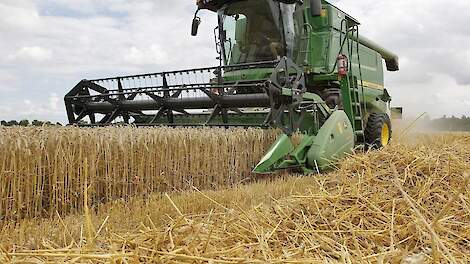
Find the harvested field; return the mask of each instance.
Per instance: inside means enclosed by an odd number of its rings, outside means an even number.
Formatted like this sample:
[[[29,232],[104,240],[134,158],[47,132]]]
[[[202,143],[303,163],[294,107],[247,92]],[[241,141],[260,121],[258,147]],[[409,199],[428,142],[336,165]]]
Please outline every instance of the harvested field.
[[[145,198],[135,198],[128,201],[116,201],[98,206],[91,206],[84,214],[54,217],[48,220],[32,219],[4,225],[1,232],[0,261],[15,263],[61,263],[65,262],[84,263],[134,263],[143,262],[166,263],[398,263],[469,263],[470,250],[470,134],[439,135],[439,134],[412,136],[404,140],[398,136],[394,144],[382,150],[353,156],[342,162],[340,170],[327,174],[299,177],[293,176],[273,181],[265,181],[218,191],[200,191],[196,188],[182,194],[155,194]],[[231,174],[221,172],[220,177]]]
[[[155,192],[166,192],[186,190],[193,186],[202,189],[212,189],[232,186],[250,179],[252,168],[260,159],[275,139],[277,132],[254,129],[245,130],[241,129],[227,130],[221,129],[109,128],[83,129],[75,128],[0,128],[0,220],[15,220],[43,216],[50,217],[58,213],[62,215],[71,212],[81,212],[83,208],[83,192],[86,180],[88,183],[90,204],[101,203],[123,198],[126,199],[135,195],[145,196]]]

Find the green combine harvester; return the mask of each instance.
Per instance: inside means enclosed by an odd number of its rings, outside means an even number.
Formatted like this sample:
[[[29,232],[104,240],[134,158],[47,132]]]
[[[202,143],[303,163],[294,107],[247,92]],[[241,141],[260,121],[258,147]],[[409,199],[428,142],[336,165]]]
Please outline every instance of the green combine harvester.
[[[96,126],[124,123],[142,126],[194,126],[279,128],[283,133],[252,172],[261,174],[286,169],[298,170],[306,173],[325,170],[334,167],[336,162],[356,148],[379,148],[390,143],[392,131],[390,119],[391,110],[391,98],[384,86],[384,63],[388,71],[399,71],[398,56],[359,35],[358,21],[328,2],[317,0],[197,0],[198,8],[192,23],[192,35],[197,35],[200,19],[197,15],[200,10],[214,11],[218,17],[218,25],[214,31],[219,62],[219,66],[213,67],[80,81],[64,98],[70,124]],[[294,144],[291,137],[296,133],[302,133],[301,144]]]

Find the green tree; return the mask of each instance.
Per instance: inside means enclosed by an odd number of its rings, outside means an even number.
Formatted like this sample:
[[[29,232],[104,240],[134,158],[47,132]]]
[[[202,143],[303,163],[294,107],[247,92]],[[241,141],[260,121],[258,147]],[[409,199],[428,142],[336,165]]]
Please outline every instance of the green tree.
[[[34,126],[42,126],[43,124],[43,122],[42,121],[34,120],[32,122],[33,127]]]
[[[19,123],[19,125],[25,127],[29,126],[29,124],[30,124],[28,120],[24,119],[23,121],[22,119]]]
[[[12,120],[8,122],[7,125],[10,126],[18,126],[19,124],[16,120]]]

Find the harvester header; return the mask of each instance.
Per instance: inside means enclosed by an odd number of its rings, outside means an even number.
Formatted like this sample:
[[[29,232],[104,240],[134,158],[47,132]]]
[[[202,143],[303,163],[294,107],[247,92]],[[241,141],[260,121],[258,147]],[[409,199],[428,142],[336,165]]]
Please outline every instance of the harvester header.
[[[391,97],[384,84],[384,62],[389,71],[399,70],[398,56],[359,34],[359,21],[326,1],[314,0],[305,1],[285,0],[198,0],[191,30],[192,35],[197,35],[201,19],[197,13],[203,10],[213,11],[218,18],[218,26],[214,29],[219,63],[214,67],[152,73],[81,81],[64,97],[70,124],[97,126],[123,123],[139,125],[241,127],[278,128],[284,132],[263,159],[253,170],[257,173],[269,173],[283,169],[294,169],[306,172],[319,171],[334,167],[336,162],[357,147],[381,147],[388,144],[391,138],[390,107]],[[291,138],[294,133],[302,133],[301,144],[293,144]]]

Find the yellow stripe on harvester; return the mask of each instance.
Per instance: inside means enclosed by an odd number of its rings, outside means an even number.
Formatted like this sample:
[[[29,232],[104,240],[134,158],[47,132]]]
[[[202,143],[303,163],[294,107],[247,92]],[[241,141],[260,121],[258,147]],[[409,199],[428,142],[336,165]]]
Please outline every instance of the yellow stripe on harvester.
[[[371,82],[363,81],[363,85],[366,87],[370,88],[377,89],[381,90],[385,88],[384,87],[383,85]]]

